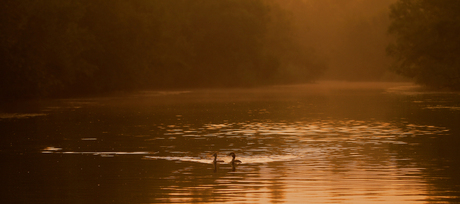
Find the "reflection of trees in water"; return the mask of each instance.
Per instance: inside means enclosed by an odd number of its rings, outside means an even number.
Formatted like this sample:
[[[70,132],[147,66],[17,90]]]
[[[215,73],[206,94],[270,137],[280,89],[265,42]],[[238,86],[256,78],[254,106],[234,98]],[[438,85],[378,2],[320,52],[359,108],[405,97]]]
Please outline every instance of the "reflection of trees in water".
[[[404,118],[400,123],[411,124],[423,124],[421,125],[405,126],[406,131],[410,132],[416,129],[423,129],[427,130],[426,134],[422,134],[411,137],[400,138],[398,139],[409,144],[404,146],[391,146],[392,150],[396,151],[398,159],[397,162],[398,168],[404,168],[408,166],[415,166],[421,170],[421,175],[428,184],[427,195],[427,200],[434,202],[460,202],[460,164],[459,160],[460,156],[460,130],[458,124],[460,120],[460,112],[449,109],[432,109],[428,107],[441,105],[447,107],[456,107],[460,98],[457,94],[441,93],[422,93],[406,97],[408,102],[401,106],[397,106],[401,109],[399,118]],[[431,131],[437,127],[445,127],[444,131]],[[412,101],[418,101],[413,104]]]
[[[408,166],[415,166],[421,170],[420,175],[428,184],[427,191],[428,200],[435,202],[460,202],[460,194],[459,190],[460,180],[460,165],[458,161],[459,157],[458,140],[455,135],[459,135],[458,131],[455,133],[451,131],[450,134],[454,133],[454,136],[438,135],[437,134],[431,135],[419,136],[416,138],[405,138],[404,140],[410,143],[417,143],[418,145],[411,146],[407,148],[399,148],[393,147],[398,152],[397,156],[402,159],[398,159],[397,162],[399,168],[404,168]]]

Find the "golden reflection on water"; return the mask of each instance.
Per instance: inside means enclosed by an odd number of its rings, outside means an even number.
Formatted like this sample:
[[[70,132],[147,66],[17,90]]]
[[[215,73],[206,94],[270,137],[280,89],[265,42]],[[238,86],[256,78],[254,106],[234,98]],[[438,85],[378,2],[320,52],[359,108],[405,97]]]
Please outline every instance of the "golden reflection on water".
[[[214,97],[203,105],[201,102],[185,106],[179,105],[163,114],[157,113],[157,108],[152,108],[154,114],[145,114],[146,118],[169,116],[169,120],[163,119],[133,121],[130,131],[114,131],[110,128],[100,129],[103,134],[83,135],[77,139],[78,149],[74,146],[50,146],[41,149],[44,154],[83,155],[109,163],[118,158],[131,159],[138,163],[133,172],[138,174],[138,167],[147,169],[151,173],[136,177],[129,174],[128,179],[139,180],[147,184],[136,189],[148,188],[151,203],[227,202],[232,203],[425,203],[431,199],[449,199],[436,194],[431,180],[435,175],[429,168],[449,169],[436,163],[424,165],[425,160],[411,155],[430,155],[429,149],[426,154],[415,153],[432,144],[425,138],[438,138],[448,134],[453,130],[435,125],[418,125],[435,123],[401,119],[408,115],[391,113],[388,117],[384,115],[392,109],[378,109],[386,106],[379,104],[363,110],[359,108],[350,109],[351,105],[329,110],[338,100],[333,100],[325,107],[318,106],[323,100],[314,106],[304,103],[290,103],[277,106],[275,103],[247,105],[242,97],[235,101],[244,104],[236,108],[228,103],[219,107],[224,109],[222,117],[215,118],[215,111],[204,117],[203,113],[215,102],[227,101],[231,94],[223,99]],[[457,111],[458,107],[447,104],[441,105],[418,98],[407,98],[410,104],[414,103],[423,111]],[[348,112],[364,111],[379,110],[377,116],[373,119],[375,112],[368,113],[373,117],[348,117]],[[229,152],[235,152],[242,165],[231,165]],[[122,146],[127,140],[141,141],[131,148]],[[218,159],[224,162],[213,164],[213,152],[218,152]],[[327,117],[329,112],[343,111],[347,113]],[[291,112],[301,112],[293,117],[277,117],[277,114],[290,116]],[[347,101],[355,107],[356,100]],[[112,151],[106,147],[98,144],[105,143]],[[403,111],[415,111],[405,107]],[[255,117],[239,118],[248,115]],[[391,89],[387,92],[399,91]],[[198,96],[197,101],[203,100]]]
[[[214,195],[218,201],[227,201],[233,203],[259,203],[270,202],[301,203],[370,203],[424,203],[428,189],[421,175],[423,170],[419,168],[409,159],[398,156],[394,149],[403,146],[418,145],[405,142],[404,138],[424,135],[439,134],[448,131],[446,128],[430,126],[420,126],[412,124],[397,126],[393,124],[374,121],[357,121],[353,120],[343,121],[324,120],[315,122],[277,123],[268,121],[264,122],[209,124],[197,129],[173,126],[170,131],[166,130],[166,135],[172,132],[178,137],[197,138],[210,137],[224,140],[229,143],[220,149],[220,158],[225,161],[214,172],[212,183],[205,183],[184,188],[183,186],[169,186],[168,202],[205,202],[192,192],[201,191]],[[204,156],[195,158],[176,156],[146,156],[147,159],[161,159],[188,162],[211,163],[209,157]],[[232,170],[228,163],[230,159],[224,155],[234,150],[243,163]],[[181,179],[181,177],[170,177],[162,179]],[[233,146],[232,140],[239,144]],[[184,174],[188,170],[183,170],[180,174]]]
[[[397,124],[375,121],[340,120],[326,120],[291,122],[274,122],[266,121],[212,124],[205,124],[201,127],[193,127],[187,124],[181,125],[154,125],[164,134],[152,136],[146,135],[138,136],[148,143],[165,143],[156,152],[138,151],[134,152],[116,151],[70,151],[60,147],[46,147],[41,152],[45,154],[64,154],[90,155],[110,158],[116,156],[139,155],[145,159],[153,162],[162,160],[185,165],[158,179],[166,183],[159,190],[164,192],[164,196],[155,198],[154,202],[224,202],[239,203],[263,203],[267,202],[300,203],[371,203],[422,203],[427,200],[428,188],[422,176],[424,169],[420,168],[409,158],[405,158],[397,153],[398,149],[419,145],[405,139],[435,134],[440,135],[450,131],[446,128],[433,126],[423,126],[412,124]],[[207,146],[209,150],[197,153],[192,149],[184,150],[178,145],[184,142],[198,141],[201,146]],[[232,165],[228,152],[235,152],[242,165]],[[219,159],[224,162],[213,164],[211,153],[218,152]],[[80,141],[90,143],[98,142],[97,138],[82,137]]]
[[[207,124],[197,128],[190,125],[158,125],[154,127],[162,130],[164,134],[150,137],[144,135],[145,142],[152,143],[169,141],[176,145],[163,145],[161,149],[155,152],[87,152],[69,151],[60,147],[45,147],[42,153],[91,155],[105,157],[111,157],[125,155],[141,155],[145,159],[153,162],[161,160],[186,165],[184,167],[158,178],[163,181],[171,181],[177,185],[165,184],[161,189],[166,195],[154,199],[154,202],[201,202],[262,203],[266,202],[309,203],[420,203],[425,202],[428,189],[422,177],[423,171],[411,159],[403,157],[395,152],[401,148],[408,148],[419,144],[407,142],[405,138],[436,134],[441,135],[449,130],[443,127],[423,126],[413,124],[397,125],[386,122],[346,120],[319,120],[321,121],[283,122],[273,122],[269,121],[237,123]],[[197,140],[203,146],[207,146],[214,151],[207,151],[196,154],[191,151],[185,151],[176,143],[184,139],[189,142]],[[228,152],[235,152],[238,159],[242,161],[242,165],[232,165]],[[212,152],[218,152],[221,163],[212,163]],[[85,142],[96,142],[98,141],[81,138]]]
[[[66,100],[62,102],[52,102],[41,111],[25,110],[14,113],[1,113],[0,118],[3,125],[4,146],[1,153],[5,168],[1,169],[5,183],[4,196],[13,203],[19,197],[24,197],[24,203],[70,203],[74,202],[103,203],[114,200],[118,203],[221,203],[444,203],[459,201],[458,152],[458,103],[460,95],[418,92],[409,87],[375,90],[367,84],[360,84],[370,90],[330,88],[315,85],[276,87],[260,90],[201,90],[189,92],[151,92],[131,97]],[[242,164],[231,166],[229,152],[234,152]],[[213,164],[213,152],[218,152],[219,163]]]

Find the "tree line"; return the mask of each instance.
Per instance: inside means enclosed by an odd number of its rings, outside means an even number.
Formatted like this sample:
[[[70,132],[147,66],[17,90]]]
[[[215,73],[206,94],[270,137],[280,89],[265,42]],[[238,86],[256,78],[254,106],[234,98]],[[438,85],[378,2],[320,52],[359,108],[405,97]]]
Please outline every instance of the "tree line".
[[[299,83],[314,80],[324,72],[325,67],[323,63],[316,60],[310,49],[296,43],[293,32],[289,13],[270,0],[176,0],[172,1],[156,0],[68,0],[50,1],[28,0],[5,0],[0,7],[0,97],[41,97],[64,96],[152,88],[207,87],[252,86],[281,83]]]
[[[391,23],[389,31],[394,38],[394,42],[387,47],[388,54],[395,59],[395,63],[391,68],[394,72],[413,79],[418,83],[430,87],[446,89],[460,90],[460,1],[456,0],[399,0],[391,6],[391,11],[390,15]]]

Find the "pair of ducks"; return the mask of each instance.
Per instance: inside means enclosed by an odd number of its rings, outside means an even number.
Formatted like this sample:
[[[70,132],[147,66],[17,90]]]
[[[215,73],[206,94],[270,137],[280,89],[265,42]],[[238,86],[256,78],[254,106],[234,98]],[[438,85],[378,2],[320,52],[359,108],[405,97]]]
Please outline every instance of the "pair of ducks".
[[[239,160],[236,160],[235,157],[236,157],[235,153],[231,152],[228,156],[232,156],[232,161],[230,162],[232,165],[237,164],[243,163]],[[225,161],[219,160],[217,160],[217,153],[215,153],[213,154],[214,158],[213,163],[223,162]]]

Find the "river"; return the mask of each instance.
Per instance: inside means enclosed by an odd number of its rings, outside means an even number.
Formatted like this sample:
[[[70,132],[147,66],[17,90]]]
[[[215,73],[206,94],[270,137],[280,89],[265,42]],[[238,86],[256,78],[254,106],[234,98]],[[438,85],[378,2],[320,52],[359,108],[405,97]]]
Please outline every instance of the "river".
[[[321,82],[313,84],[241,89],[213,89],[158,91],[148,91],[118,96],[30,101],[19,103],[3,103],[0,112],[1,142],[0,155],[2,162],[0,203],[260,203],[460,203],[460,94],[455,92],[438,92],[426,91],[410,83],[369,83]],[[232,151],[242,164],[230,164]],[[224,162],[213,163],[213,152]]]

